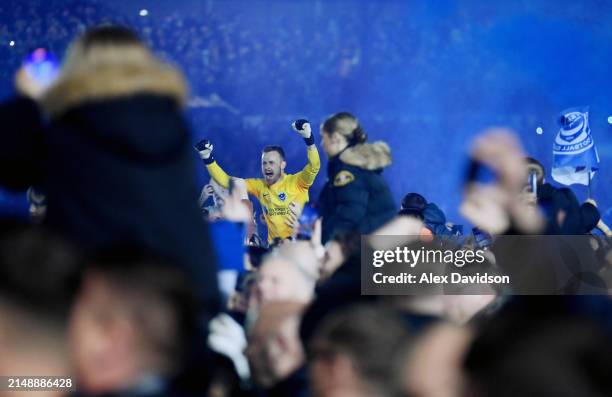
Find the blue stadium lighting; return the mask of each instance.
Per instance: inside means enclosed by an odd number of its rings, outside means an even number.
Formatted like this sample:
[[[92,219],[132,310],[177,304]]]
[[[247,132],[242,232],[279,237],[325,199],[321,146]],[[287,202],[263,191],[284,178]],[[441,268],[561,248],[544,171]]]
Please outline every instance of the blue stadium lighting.
[[[609,116],[607,120],[609,124],[612,124],[612,116]]]
[[[147,16],[149,12],[148,11],[147,9],[142,9],[139,11],[139,15],[142,17],[143,17]]]
[[[9,46],[13,47],[15,44],[15,43],[12,39],[9,43]]]
[[[543,129],[541,127],[537,127],[536,129],[536,133],[539,135],[543,134]]]

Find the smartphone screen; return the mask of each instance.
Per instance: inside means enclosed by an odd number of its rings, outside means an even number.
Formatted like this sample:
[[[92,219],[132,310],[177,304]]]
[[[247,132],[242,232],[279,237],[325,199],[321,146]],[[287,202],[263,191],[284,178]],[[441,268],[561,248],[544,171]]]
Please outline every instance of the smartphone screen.
[[[23,65],[26,71],[36,82],[44,87],[48,87],[58,77],[60,68],[58,60],[51,52],[44,48],[38,48],[27,56],[23,63]]]

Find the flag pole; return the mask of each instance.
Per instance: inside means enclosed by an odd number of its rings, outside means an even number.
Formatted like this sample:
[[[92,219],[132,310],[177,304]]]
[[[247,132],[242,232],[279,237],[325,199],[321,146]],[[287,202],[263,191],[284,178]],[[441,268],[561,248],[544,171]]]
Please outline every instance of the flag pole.
[[[588,172],[587,170],[588,178],[588,182],[587,189],[588,199],[591,199],[591,168],[589,168]]]

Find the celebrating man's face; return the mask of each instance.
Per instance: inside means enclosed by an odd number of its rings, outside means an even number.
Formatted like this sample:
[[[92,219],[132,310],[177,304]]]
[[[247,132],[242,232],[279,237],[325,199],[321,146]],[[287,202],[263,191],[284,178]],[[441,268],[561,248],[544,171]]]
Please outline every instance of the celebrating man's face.
[[[280,179],[281,175],[284,170],[285,166],[285,162],[282,158],[279,152],[275,151],[270,151],[262,154],[262,173],[267,184],[271,185],[275,183]]]

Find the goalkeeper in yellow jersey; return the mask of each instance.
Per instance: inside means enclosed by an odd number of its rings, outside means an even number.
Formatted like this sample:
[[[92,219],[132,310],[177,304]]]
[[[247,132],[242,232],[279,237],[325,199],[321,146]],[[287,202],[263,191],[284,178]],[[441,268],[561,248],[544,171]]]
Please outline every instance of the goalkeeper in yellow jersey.
[[[320,161],[310,124],[307,120],[300,119],[291,124],[293,129],[303,137],[307,147],[308,164],[297,174],[285,174],[286,163],[284,150],[279,146],[268,146],[263,149],[261,160],[261,167],[263,178],[250,178],[245,180],[247,191],[258,199],[264,213],[268,229],[268,242],[270,243],[276,238],[284,239],[293,235],[293,228],[289,226],[291,214],[289,205],[294,204],[299,211],[309,199],[308,191],[320,169]],[[196,149],[206,165],[208,171],[213,179],[223,187],[229,187],[231,177],[221,169],[212,156],[213,146],[209,140],[202,140],[196,145]]]

